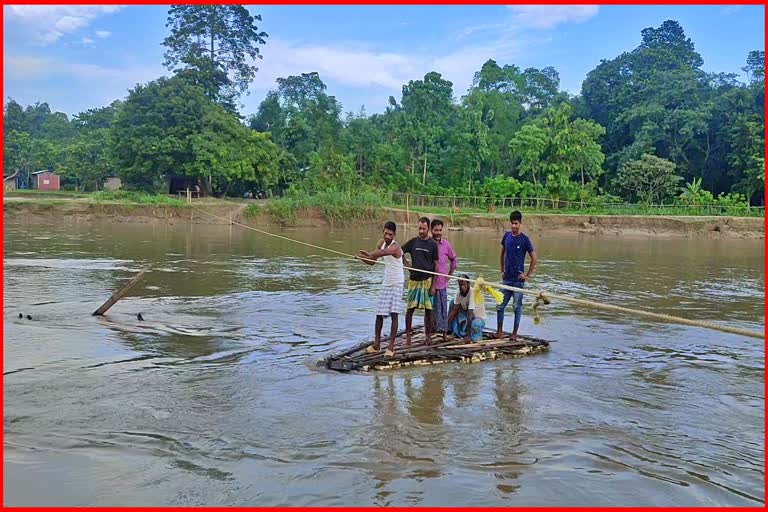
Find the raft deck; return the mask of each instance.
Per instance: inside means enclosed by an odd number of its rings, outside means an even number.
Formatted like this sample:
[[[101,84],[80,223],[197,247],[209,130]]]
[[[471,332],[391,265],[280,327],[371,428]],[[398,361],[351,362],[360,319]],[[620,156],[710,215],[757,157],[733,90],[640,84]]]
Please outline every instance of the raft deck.
[[[483,331],[483,341],[467,343],[466,340],[449,334],[443,343],[442,334],[433,335],[431,345],[424,345],[425,335],[423,327],[414,328],[410,347],[405,345],[405,331],[398,332],[395,345],[395,356],[385,358],[385,351],[389,341],[389,336],[382,336],[381,349],[378,353],[368,353],[364,350],[374,342],[367,341],[338,354],[332,355],[319,362],[317,366],[323,366],[328,369],[342,372],[357,371],[385,370],[406,367],[455,362],[473,363],[481,361],[520,357],[549,351],[550,342],[542,339],[518,335],[516,342],[509,340],[510,333],[505,333],[501,340],[492,339],[493,331]]]

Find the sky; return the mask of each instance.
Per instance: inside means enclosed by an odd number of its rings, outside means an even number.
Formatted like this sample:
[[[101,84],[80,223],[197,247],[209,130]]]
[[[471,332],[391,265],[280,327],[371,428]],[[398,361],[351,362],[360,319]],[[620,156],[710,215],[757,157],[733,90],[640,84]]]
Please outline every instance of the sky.
[[[342,103],[344,112],[358,112],[363,104],[368,114],[385,110],[390,95],[400,100],[403,85],[435,70],[454,83],[454,97],[460,98],[472,83],[473,75],[491,57],[501,65],[514,64],[521,68],[553,66],[560,74],[562,88],[576,95],[587,73],[604,59],[611,59],[638,46],[643,28],[656,27],[669,18],[679,21],[703,58],[705,71],[741,73],[749,51],[764,48],[764,6],[649,6],[548,5],[374,6],[307,6],[267,5],[248,7],[251,13],[263,16],[258,28],[270,35],[260,51],[259,70],[247,96],[241,97],[243,115],[254,113],[267,92],[275,87],[275,78],[317,71],[331,93]],[[4,5],[3,95],[25,105],[40,101],[70,115],[124,98],[132,87],[170,73],[162,65],[168,6],[68,6]]]

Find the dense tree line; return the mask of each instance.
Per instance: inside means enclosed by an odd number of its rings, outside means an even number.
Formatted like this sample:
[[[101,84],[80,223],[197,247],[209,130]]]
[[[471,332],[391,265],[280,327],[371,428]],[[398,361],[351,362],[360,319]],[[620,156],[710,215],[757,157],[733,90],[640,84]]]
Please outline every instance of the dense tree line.
[[[467,93],[459,98],[451,83],[435,71],[403,85],[400,98],[391,97],[383,114],[346,113],[315,71],[279,79],[253,114],[242,117],[236,104],[258,72],[252,63],[268,36],[255,26],[258,19],[241,6],[174,6],[169,12],[165,64],[173,75],[135,86],[125,99],[69,117],[41,103],[23,107],[11,99],[4,104],[4,167],[8,171],[53,168],[62,174],[65,185],[90,190],[98,187],[107,175],[119,175],[132,188],[161,191],[167,175],[195,176],[209,194],[240,194],[249,190],[317,192],[332,189],[349,192],[365,187],[410,192],[578,199],[617,196],[629,201],[712,200],[720,194],[743,194],[754,204],[762,204],[764,173],[764,51],[752,51],[746,58],[747,83],[739,82],[737,74],[703,72],[703,60],[677,21],[665,21],[660,27],[644,29],[638,48],[602,62],[585,77],[580,95],[572,96],[561,90],[558,72],[551,67],[523,69],[489,59],[477,72]]]

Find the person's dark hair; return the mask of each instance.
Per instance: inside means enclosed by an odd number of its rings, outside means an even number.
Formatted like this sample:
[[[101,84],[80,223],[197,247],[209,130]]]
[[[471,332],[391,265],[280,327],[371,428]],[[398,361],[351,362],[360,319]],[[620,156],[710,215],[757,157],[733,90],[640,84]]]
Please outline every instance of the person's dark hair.
[[[435,218],[437,219],[433,219],[431,223],[431,229],[438,225],[443,226],[444,226],[444,224],[442,220]]]
[[[521,222],[522,220],[522,214],[520,211],[516,210],[512,212],[511,211],[510,218],[509,216],[511,222],[516,221]]]
[[[430,219],[426,217],[421,217],[418,222],[419,224],[424,223],[426,223],[429,227],[430,223]]]
[[[460,278],[459,282],[459,286],[460,285],[466,282],[467,286],[471,286],[471,284],[469,281],[469,276],[466,274],[462,274],[458,277]]]
[[[394,233],[396,233],[397,227],[396,229],[396,225],[393,221],[389,221],[384,224],[384,229],[386,229],[390,230]]]

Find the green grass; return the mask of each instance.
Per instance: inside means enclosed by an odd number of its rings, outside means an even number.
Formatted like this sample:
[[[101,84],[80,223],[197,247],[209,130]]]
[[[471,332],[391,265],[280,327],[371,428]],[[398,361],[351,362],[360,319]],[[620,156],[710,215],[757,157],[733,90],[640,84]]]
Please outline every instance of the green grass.
[[[261,209],[259,205],[255,203],[251,203],[243,210],[243,215],[248,218],[252,218],[257,216],[261,213]]]
[[[305,207],[300,200],[292,198],[279,198],[267,202],[266,207],[266,211],[272,218],[274,220],[282,225],[289,226],[296,224],[299,209]]]
[[[125,191],[101,191],[90,194],[89,198],[98,203],[107,202],[114,202],[141,205],[160,206],[182,207],[186,206],[186,202],[179,199],[172,198],[166,195],[152,195],[144,193]]]
[[[336,192],[324,192],[313,195],[277,198],[267,202],[266,211],[275,221],[283,225],[295,225],[297,220],[299,211],[311,208],[317,208],[325,219],[332,225],[345,226],[361,220],[368,220],[377,218],[385,207],[390,206],[390,202],[384,200],[381,195],[369,192],[364,192],[352,195]]]
[[[458,214],[451,208],[444,207],[418,206],[410,206],[411,211],[427,212],[444,216],[473,215],[482,215],[489,216],[506,215],[516,208],[527,214],[596,215],[663,216],[725,216],[748,217],[761,217],[765,214],[763,208],[747,208],[743,206],[704,207],[688,206],[654,206],[638,204],[628,204],[626,205],[586,205],[582,208],[577,207],[563,208],[522,207],[518,206],[513,207],[497,208],[495,212],[490,213],[484,208],[460,208]],[[403,209],[407,206],[403,204],[399,204],[395,207]]]

